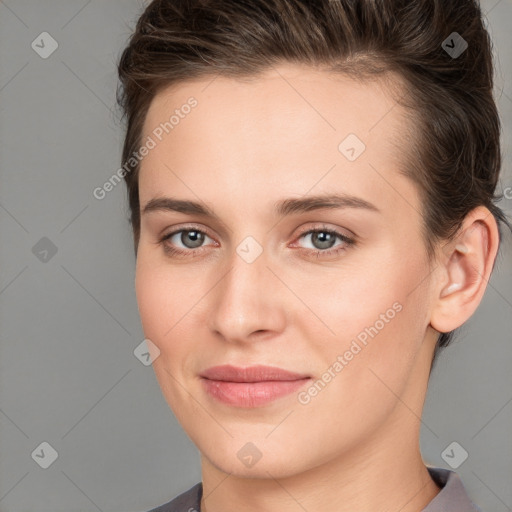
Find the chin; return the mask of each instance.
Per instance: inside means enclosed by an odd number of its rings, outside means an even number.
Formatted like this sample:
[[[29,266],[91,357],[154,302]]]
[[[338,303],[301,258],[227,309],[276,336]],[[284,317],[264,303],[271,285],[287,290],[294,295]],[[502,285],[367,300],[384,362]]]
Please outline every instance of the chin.
[[[276,438],[275,443],[269,439],[247,436],[243,437],[226,438],[221,442],[208,438],[203,449],[202,442],[194,441],[201,452],[201,456],[207,459],[211,464],[224,473],[243,478],[256,478],[267,479],[272,477],[277,478],[285,478],[304,471],[315,465],[312,461],[310,466],[305,457],[304,451],[298,446],[288,446]]]

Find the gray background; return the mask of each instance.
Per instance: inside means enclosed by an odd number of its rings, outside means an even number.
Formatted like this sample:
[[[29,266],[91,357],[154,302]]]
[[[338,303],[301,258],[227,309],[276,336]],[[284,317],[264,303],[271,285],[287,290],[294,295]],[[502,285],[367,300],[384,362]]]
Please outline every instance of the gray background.
[[[115,102],[116,62],[144,3],[133,0],[102,1],[96,0],[0,0],[0,230],[0,512],[146,511],[165,502],[200,481],[199,455],[165,403],[151,366],[144,366],[133,354],[143,338],[134,292],[134,258],[123,182],[100,201],[91,194],[119,168],[123,132]],[[499,261],[480,308],[460,332],[456,342],[442,354],[432,376],[423,421],[421,445],[426,463],[451,468],[440,455],[454,440],[469,453],[466,461],[456,469],[473,499],[487,512],[512,510],[512,373],[512,241],[507,233]],[[512,187],[512,58],[512,0],[489,0],[482,3],[497,55],[496,94],[503,121],[504,170],[500,189]],[[30,45],[45,30],[60,46],[48,59],[42,59]],[[58,458],[45,470],[31,455],[45,440],[58,452]],[[500,205],[511,215],[512,199],[506,199]],[[40,247],[57,249],[44,257]],[[464,453],[456,446],[455,458]]]

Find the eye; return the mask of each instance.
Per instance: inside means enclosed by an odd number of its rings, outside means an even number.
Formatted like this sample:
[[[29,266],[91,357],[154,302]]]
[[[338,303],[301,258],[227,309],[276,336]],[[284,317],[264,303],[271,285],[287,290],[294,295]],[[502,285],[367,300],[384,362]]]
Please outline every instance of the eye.
[[[333,256],[341,252],[346,250],[351,246],[355,244],[355,240],[334,229],[324,226],[320,226],[308,230],[302,233],[298,239],[305,239],[309,238],[313,248],[307,248],[300,246],[298,250],[321,257],[327,256]],[[206,249],[203,244],[207,238],[213,241],[212,239],[206,232],[195,227],[185,227],[171,232],[163,236],[159,242],[163,247],[165,252],[171,256],[194,256]],[[338,239],[342,242],[336,246],[336,239]]]
[[[160,241],[166,253],[176,255],[193,255],[202,249],[202,245],[206,238],[210,238],[204,231],[194,228],[184,229],[176,230],[165,235]],[[181,248],[179,244],[182,244]]]
[[[328,256],[333,255],[345,250],[350,246],[355,244],[355,240],[335,230],[324,226],[321,226],[317,228],[310,229],[300,235],[299,239],[305,238],[305,239],[309,238],[312,245],[313,254],[317,254],[317,257],[326,255]],[[334,245],[337,238],[342,242],[338,246]]]

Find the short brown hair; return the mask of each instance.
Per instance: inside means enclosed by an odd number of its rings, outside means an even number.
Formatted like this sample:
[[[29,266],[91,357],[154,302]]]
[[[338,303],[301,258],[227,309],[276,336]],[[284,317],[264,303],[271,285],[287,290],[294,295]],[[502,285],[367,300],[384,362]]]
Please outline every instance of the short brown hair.
[[[125,163],[140,146],[144,121],[152,99],[164,88],[183,81],[219,74],[235,78],[254,76],[277,63],[284,61],[324,67],[361,79],[393,72],[401,76],[405,85],[405,93],[399,101],[411,114],[414,130],[410,137],[402,172],[417,183],[422,199],[423,235],[429,256],[433,256],[436,243],[454,238],[468,212],[481,205],[487,207],[496,219],[501,240],[500,221],[512,229],[502,210],[495,204],[502,196],[495,195],[501,166],[500,139],[500,121],[493,95],[493,67],[491,39],[483,25],[480,5],[474,0],[226,0],[219,2],[204,0],[153,0],[138,19],[135,30],[121,56],[118,67],[120,81],[117,98],[127,123],[122,159]],[[140,235],[140,212],[138,182],[139,163],[133,163],[125,175],[136,252]],[[451,341],[453,332],[439,335],[432,366],[439,350]],[[455,41],[467,43],[467,48],[458,56],[446,50],[455,46]]]

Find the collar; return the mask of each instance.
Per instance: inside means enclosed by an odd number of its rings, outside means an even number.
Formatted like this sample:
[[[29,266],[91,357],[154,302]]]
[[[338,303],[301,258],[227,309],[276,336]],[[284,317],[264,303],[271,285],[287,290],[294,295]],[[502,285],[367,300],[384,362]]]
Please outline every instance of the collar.
[[[471,501],[458,474],[453,471],[447,469],[436,467],[426,466],[433,481],[440,487],[440,491],[436,496],[421,512],[482,512],[482,510]],[[202,482],[199,482],[187,491],[168,503],[149,512],[200,512],[200,503],[202,496]]]
[[[437,496],[420,512],[482,512],[480,508],[475,505],[470,499],[458,474],[453,471],[447,469],[436,467],[426,466],[429,472],[431,477],[434,481],[441,489]]]

